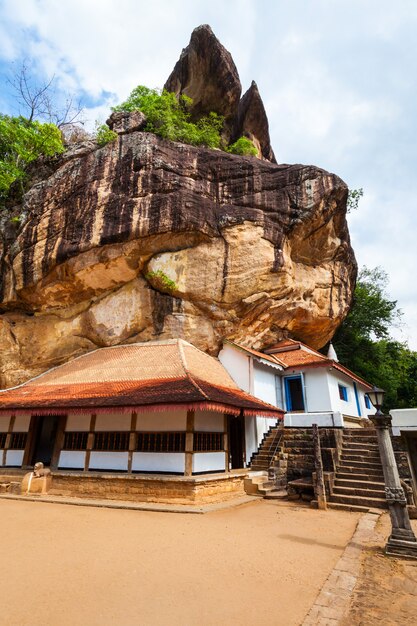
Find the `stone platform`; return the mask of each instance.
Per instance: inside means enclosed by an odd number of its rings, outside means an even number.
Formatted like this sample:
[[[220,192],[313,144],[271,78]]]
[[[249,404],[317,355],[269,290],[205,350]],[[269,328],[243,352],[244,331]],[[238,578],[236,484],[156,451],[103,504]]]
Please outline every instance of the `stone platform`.
[[[237,470],[227,473],[207,474],[188,477],[178,475],[154,474],[126,474],[105,472],[80,472],[58,471],[52,472],[52,485],[48,493],[52,496],[117,500],[127,502],[139,502],[190,505],[198,505],[223,502],[233,498],[245,496],[244,481],[248,474],[248,470]],[[22,480],[27,470],[1,470],[0,475],[0,485],[13,484]]]

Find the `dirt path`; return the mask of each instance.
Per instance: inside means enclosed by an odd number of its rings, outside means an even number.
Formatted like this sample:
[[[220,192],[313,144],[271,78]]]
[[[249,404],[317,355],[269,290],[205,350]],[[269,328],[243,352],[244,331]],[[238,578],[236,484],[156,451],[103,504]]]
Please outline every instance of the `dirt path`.
[[[364,551],[359,579],[351,599],[350,609],[341,626],[413,626],[417,623],[417,562],[383,556],[383,549],[390,531],[389,514],[384,514],[380,519],[376,528],[377,534],[374,542]],[[417,535],[417,521],[412,519],[413,530]]]
[[[1,549],[0,624],[10,626],[60,626],[75,625],[160,626],[262,625],[287,626],[300,624],[356,527],[358,514],[335,511],[322,512],[288,503],[258,501],[241,507],[200,515],[158,513],[88,508],[60,505],[0,500],[0,545]]]

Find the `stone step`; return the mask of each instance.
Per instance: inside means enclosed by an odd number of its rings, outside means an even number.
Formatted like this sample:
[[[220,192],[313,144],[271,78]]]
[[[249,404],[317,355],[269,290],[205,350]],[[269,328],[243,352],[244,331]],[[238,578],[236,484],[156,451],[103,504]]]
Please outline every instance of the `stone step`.
[[[334,486],[332,495],[362,496],[367,498],[369,497],[374,498],[380,498],[385,499],[385,488],[361,488],[356,486],[352,487],[340,486]]]
[[[348,443],[367,443],[377,445],[377,439],[375,434],[375,436],[369,435],[362,435],[358,437],[356,437],[349,435],[343,435],[343,436],[342,440],[343,444]]]
[[[343,454],[360,455],[364,455],[379,456],[380,455],[378,447],[372,448],[373,449],[368,449],[363,446],[357,448],[353,447],[343,446],[342,451]]]
[[[356,478],[345,479],[341,479],[337,476],[334,482],[334,486],[341,487],[349,487],[367,489],[374,489],[378,490],[382,489],[384,491],[385,487],[385,483],[382,481],[360,480],[356,480]]]
[[[327,501],[328,508],[333,509],[348,511],[355,512],[360,512],[365,513],[369,511],[370,507],[366,506],[350,505],[340,503],[332,502]],[[310,503],[312,507],[317,508],[317,502],[318,501],[314,500]]]
[[[348,495],[340,495],[334,494],[328,499],[332,502],[343,504],[360,506],[387,509],[387,503],[385,498],[378,498]]]
[[[340,468],[348,466],[351,467],[356,467],[360,468],[361,467],[372,470],[378,470],[382,469],[381,461],[375,462],[371,461],[367,461],[347,460],[342,459],[339,463]]]
[[[341,461],[347,461],[362,462],[373,463],[377,464],[380,463],[380,458],[379,454],[371,454],[373,453],[365,454],[356,454],[346,453],[343,451],[340,458]]]
[[[287,448],[309,448],[314,449],[314,445],[312,441],[292,440],[290,441],[284,440],[283,445]]]
[[[270,464],[268,463],[264,463],[255,459],[251,465],[251,469],[257,471],[262,470],[267,472]]]
[[[346,439],[348,440],[343,440],[343,448],[350,448],[354,449],[359,448],[375,450],[379,450],[378,444],[373,442],[368,442],[361,440],[359,441],[351,439]]]
[[[376,431],[374,427],[370,427],[366,428],[344,428],[343,430],[343,434],[346,435],[354,435],[352,436],[358,435],[360,436],[366,434],[372,434],[376,435]]]
[[[264,499],[273,500],[278,500],[287,499],[288,495],[286,490],[282,489],[276,489],[272,491],[265,494]]]
[[[342,471],[338,471],[336,475],[336,480],[342,479],[359,481],[380,482],[384,482],[383,472],[368,472],[366,473],[357,471],[357,468],[350,468]]]

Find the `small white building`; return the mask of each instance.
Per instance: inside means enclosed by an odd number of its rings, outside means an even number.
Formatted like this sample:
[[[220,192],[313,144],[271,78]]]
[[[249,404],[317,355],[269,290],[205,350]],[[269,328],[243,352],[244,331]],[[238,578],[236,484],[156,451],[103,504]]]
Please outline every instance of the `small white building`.
[[[242,389],[258,398],[285,409],[284,425],[290,427],[308,427],[315,423],[323,427],[360,426],[362,419],[376,412],[365,393],[372,388],[369,384],[339,363],[333,348],[326,357],[298,341],[286,339],[262,352],[258,352],[229,341],[225,342],[218,357],[235,381]],[[269,427],[271,421],[264,418],[255,418],[253,432],[254,441],[247,441],[247,447],[255,448],[255,443],[260,443],[264,433]]]

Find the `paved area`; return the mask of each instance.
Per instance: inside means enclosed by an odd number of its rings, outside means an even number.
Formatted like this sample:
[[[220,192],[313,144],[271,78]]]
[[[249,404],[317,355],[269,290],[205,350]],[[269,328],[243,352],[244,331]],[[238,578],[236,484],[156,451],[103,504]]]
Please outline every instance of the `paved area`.
[[[315,602],[304,621],[302,626],[337,626],[347,611],[350,603],[353,591],[357,583],[361,570],[361,556],[364,549],[375,537],[374,531],[380,514],[366,513],[359,520],[355,533],[325,583]]]
[[[224,509],[231,508],[259,500],[257,496],[243,496],[234,498],[218,503],[198,505],[191,505],[137,502],[106,499],[68,497],[49,495],[42,496],[30,495],[21,495],[1,494],[0,499],[47,503],[89,507],[143,511],[178,513],[201,514]]]
[[[417,561],[413,561],[384,556],[383,549],[390,531],[389,515],[385,513],[378,522],[371,541],[367,545],[361,556],[361,567],[358,581],[351,596],[348,609],[344,617],[340,622],[340,626],[415,626],[417,622]],[[417,520],[412,520],[413,530],[417,536]]]
[[[296,503],[258,500],[236,507],[213,511],[203,515],[167,515],[159,512],[74,506],[0,498],[1,584],[0,625],[11,626],[73,626],[77,624],[92,626],[224,626],[299,626],[340,557],[356,528],[360,514],[341,511],[319,511]]]

